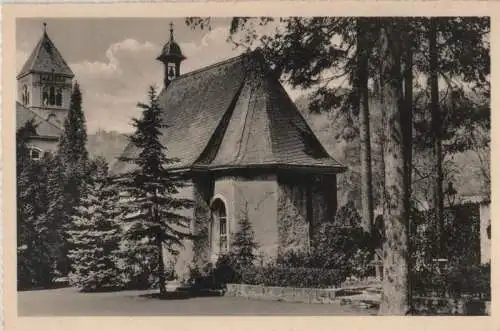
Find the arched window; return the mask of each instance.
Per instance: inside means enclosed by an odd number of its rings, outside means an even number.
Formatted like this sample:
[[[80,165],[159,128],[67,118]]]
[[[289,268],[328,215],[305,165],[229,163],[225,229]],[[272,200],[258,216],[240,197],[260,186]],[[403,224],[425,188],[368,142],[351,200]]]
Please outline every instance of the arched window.
[[[30,100],[29,99],[29,95],[28,86],[26,85],[23,86],[22,95],[22,101],[24,105],[25,105],[29,104]]]
[[[39,148],[35,147],[30,147],[29,149],[29,153],[30,159],[34,160],[35,161],[39,161],[43,156],[43,150]]]
[[[58,106],[62,106],[62,89],[60,88],[57,89],[56,98],[56,105]]]
[[[229,249],[228,232],[229,232],[228,225],[228,221],[227,216],[226,207],[224,203],[221,199],[215,199],[212,204],[212,232],[211,230],[212,236],[211,240],[212,242],[212,250],[216,255],[221,254],[227,253]]]
[[[55,100],[56,98],[55,93],[55,89],[54,87],[50,87],[49,101],[49,105],[55,105],[56,101]]]
[[[48,88],[47,86],[43,86],[42,91],[42,104],[45,106],[47,106],[49,102],[49,95]]]

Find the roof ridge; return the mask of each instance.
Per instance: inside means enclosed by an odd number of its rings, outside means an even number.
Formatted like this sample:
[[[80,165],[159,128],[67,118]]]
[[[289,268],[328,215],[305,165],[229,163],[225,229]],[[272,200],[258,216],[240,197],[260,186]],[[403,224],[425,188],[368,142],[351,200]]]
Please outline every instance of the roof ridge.
[[[210,70],[219,66],[233,62],[235,62],[245,56],[248,56],[248,53],[244,52],[244,53],[238,55],[234,57],[223,60],[195,70],[189,72],[182,75],[173,80],[176,81],[205,71]]]

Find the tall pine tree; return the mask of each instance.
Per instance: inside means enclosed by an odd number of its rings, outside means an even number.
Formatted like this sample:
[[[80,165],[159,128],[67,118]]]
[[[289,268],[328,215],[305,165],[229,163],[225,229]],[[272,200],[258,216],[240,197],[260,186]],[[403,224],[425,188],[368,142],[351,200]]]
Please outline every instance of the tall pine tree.
[[[38,161],[31,160],[29,156],[29,149],[27,145],[30,136],[35,135],[36,127],[33,122],[29,121],[17,131],[16,139],[17,183],[17,273],[19,288],[44,287],[50,286],[53,279],[51,264],[49,233],[46,215],[47,197],[47,183],[46,179],[47,169],[45,159]]]
[[[60,186],[63,194],[63,211],[60,219],[62,223],[58,225],[60,232],[59,236],[63,241],[61,245],[61,259],[58,264],[59,271],[64,275],[68,274],[70,262],[67,258],[67,253],[69,249],[69,244],[67,240],[67,232],[72,224],[71,218],[75,213],[75,208],[79,204],[83,186],[85,181],[88,176],[88,153],[86,149],[87,136],[86,129],[85,118],[82,107],[82,95],[77,81],[74,85],[71,97],[69,111],[64,123],[64,132],[60,139],[58,149],[59,170],[62,174]]]
[[[90,180],[84,187],[80,203],[73,218],[72,228],[68,233],[72,247],[69,252],[72,270],[69,278],[71,283],[83,291],[95,291],[107,288],[115,288],[121,286],[120,273],[117,263],[117,256],[121,234],[118,217],[120,213],[118,209],[118,191],[108,178],[108,166],[105,160],[98,158],[93,164],[93,172]]]
[[[124,239],[132,241],[131,246],[139,250],[142,245],[154,245],[156,249],[157,259],[156,273],[159,281],[160,295],[166,294],[163,252],[164,247],[175,254],[183,239],[189,237],[189,218],[179,214],[179,210],[192,207],[192,200],[175,197],[179,187],[183,186],[181,177],[169,171],[166,166],[176,160],[166,156],[166,147],[161,144],[161,129],[166,127],[163,122],[161,109],[157,99],[156,89],[151,86],[148,93],[149,104],[138,103],[138,107],[144,109],[141,119],[133,119],[133,124],[136,130],[134,134],[129,137],[130,142],[136,147],[137,152],[136,156],[122,157],[122,161],[134,164],[133,170],[119,177],[120,188],[126,201],[123,205],[125,229]]]

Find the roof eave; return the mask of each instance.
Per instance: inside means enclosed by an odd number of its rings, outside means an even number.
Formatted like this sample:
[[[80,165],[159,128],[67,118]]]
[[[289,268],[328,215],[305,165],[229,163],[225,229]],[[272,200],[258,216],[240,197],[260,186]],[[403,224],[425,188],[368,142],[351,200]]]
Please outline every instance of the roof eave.
[[[219,172],[241,170],[283,170],[314,173],[321,174],[337,174],[345,172],[348,168],[342,165],[334,166],[299,165],[279,163],[275,163],[273,164],[259,164],[237,165],[223,165],[219,166],[207,165],[195,165],[191,166],[189,170],[193,172]]]

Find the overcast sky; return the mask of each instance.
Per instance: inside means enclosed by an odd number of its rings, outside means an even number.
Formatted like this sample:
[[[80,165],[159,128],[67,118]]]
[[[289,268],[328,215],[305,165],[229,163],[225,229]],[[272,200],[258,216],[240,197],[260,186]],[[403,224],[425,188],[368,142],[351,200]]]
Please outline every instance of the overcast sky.
[[[102,129],[130,132],[130,118],[140,114],[140,110],[135,107],[136,103],[145,99],[148,86],[152,84],[162,88],[163,76],[163,64],[155,60],[169,36],[169,23],[174,23],[175,37],[187,59],[182,63],[181,72],[185,73],[237,55],[242,52],[227,41],[230,19],[213,20],[211,31],[198,29],[194,30],[186,26],[183,18],[172,19],[168,18],[139,18],[85,19],[75,18],[53,19],[17,19],[16,25],[17,57],[16,69],[19,71],[43,33],[43,22],[47,22],[47,32],[75,74],[75,78],[80,84],[83,94],[84,109],[89,133]],[[301,92],[292,90],[285,86],[294,100]]]

